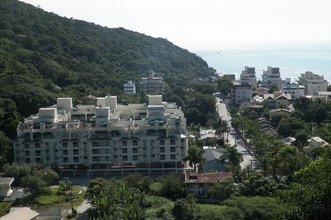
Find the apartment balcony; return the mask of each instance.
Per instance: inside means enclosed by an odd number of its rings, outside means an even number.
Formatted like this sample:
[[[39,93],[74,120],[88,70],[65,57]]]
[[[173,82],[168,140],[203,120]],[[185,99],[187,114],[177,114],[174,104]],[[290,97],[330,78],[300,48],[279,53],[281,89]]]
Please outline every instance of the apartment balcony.
[[[91,155],[94,156],[111,156],[112,155],[111,151],[99,151],[93,152],[93,150]]]
[[[106,156],[102,156],[97,158],[92,158],[92,161],[89,163],[94,164],[107,164],[112,163],[112,160],[109,158],[104,157]]]

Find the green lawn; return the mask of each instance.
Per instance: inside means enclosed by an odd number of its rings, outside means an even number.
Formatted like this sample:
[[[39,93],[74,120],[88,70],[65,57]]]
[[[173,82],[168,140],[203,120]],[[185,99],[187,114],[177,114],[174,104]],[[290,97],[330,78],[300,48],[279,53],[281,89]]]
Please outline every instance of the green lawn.
[[[2,216],[6,215],[9,211],[11,207],[13,202],[0,202],[0,216]]]
[[[83,202],[84,198],[84,189],[80,187],[76,186],[74,186],[72,191],[72,195],[71,196],[71,191],[68,191],[64,194],[60,193],[58,188],[52,188],[50,194],[41,196],[35,199],[35,201],[32,208],[36,208],[38,210],[48,209],[62,207],[71,207],[71,198],[73,199],[73,203],[74,207],[79,205]]]

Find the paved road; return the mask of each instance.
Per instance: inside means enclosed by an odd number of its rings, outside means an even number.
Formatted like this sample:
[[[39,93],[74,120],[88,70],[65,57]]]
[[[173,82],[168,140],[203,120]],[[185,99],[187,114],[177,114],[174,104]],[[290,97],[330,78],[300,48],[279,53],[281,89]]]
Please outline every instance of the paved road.
[[[230,144],[232,146],[236,146],[236,148],[239,152],[243,154],[243,162],[240,164],[242,168],[244,168],[248,165],[252,165],[254,166],[254,163],[252,164],[252,161],[256,161],[255,160],[249,153],[246,149],[244,144],[236,133],[234,129],[231,125],[231,117],[229,113],[225,104],[224,103],[220,103],[220,99],[216,98],[217,100],[217,105],[216,103],[217,111],[222,119],[223,120],[227,121],[229,126],[231,130],[228,136],[228,144]]]

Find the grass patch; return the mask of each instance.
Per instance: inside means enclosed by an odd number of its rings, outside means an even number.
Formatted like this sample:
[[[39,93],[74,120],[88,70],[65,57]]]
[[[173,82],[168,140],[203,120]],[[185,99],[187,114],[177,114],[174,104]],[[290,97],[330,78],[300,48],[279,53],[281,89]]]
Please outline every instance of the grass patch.
[[[6,215],[9,211],[11,207],[13,202],[0,202],[0,216],[2,216]]]
[[[84,190],[83,188],[76,186],[74,186],[72,192],[72,197],[71,195],[71,191],[68,191],[64,194],[59,191],[59,188],[53,188],[50,190],[50,194],[41,196],[35,199],[33,203],[32,207],[38,210],[50,209],[54,208],[67,207],[71,207],[71,199],[73,199],[73,203],[74,207],[79,205],[84,201]],[[81,192],[83,192],[83,193],[79,194]]]

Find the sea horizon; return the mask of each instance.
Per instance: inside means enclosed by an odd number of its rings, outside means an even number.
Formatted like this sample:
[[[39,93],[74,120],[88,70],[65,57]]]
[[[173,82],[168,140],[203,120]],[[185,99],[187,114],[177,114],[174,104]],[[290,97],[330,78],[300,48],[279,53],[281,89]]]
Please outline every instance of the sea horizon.
[[[218,73],[225,74],[235,74],[237,80],[245,66],[255,67],[257,79],[260,79],[264,69],[265,71],[268,66],[279,67],[281,76],[282,79],[291,78],[292,82],[297,81],[299,76],[307,71],[310,71],[316,74],[321,75],[331,84],[331,43],[329,44],[318,44],[296,45],[256,45],[248,47],[238,48],[239,47],[210,50],[198,50],[193,52],[206,61],[210,67],[214,68]]]

